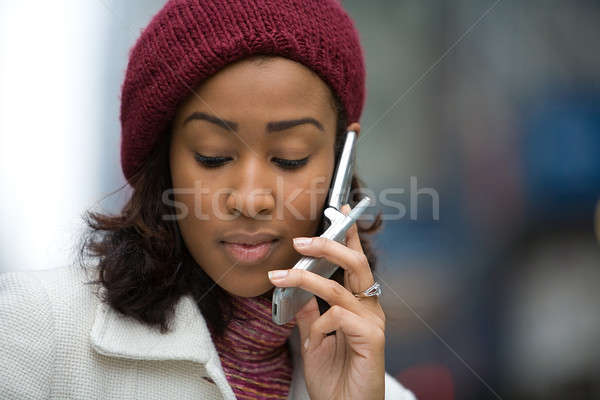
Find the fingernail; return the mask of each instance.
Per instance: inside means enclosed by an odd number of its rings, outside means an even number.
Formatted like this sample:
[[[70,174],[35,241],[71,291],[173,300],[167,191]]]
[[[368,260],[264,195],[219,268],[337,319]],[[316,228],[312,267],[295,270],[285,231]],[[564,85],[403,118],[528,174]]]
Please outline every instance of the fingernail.
[[[312,241],[312,238],[308,237],[308,238],[303,237],[299,237],[293,239],[295,245],[299,247],[304,247],[310,245]]]
[[[306,351],[308,348],[310,339],[308,338],[307,338],[304,343],[304,347]]]
[[[274,279],[274,280],[283,278],[288,275],[288,270],[274,270],[268,272],[269,279]]]

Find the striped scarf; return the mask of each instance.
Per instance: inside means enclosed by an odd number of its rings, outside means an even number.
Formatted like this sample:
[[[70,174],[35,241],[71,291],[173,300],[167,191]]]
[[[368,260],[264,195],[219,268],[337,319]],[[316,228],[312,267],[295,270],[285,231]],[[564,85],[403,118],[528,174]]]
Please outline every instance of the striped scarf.
[[[222,366],[228,381],[238,399],[287,399],[290,386],[293,368],[291,354],[287,344],[287,340],[296,324],[295,319],[282,326],[278,325],[272,321],[272,304],[271,291],[267,294],[248,298],[231,295],[233,317],[225,331],[223,337],[216,337],[211,330],[211,334],[221,361]]]

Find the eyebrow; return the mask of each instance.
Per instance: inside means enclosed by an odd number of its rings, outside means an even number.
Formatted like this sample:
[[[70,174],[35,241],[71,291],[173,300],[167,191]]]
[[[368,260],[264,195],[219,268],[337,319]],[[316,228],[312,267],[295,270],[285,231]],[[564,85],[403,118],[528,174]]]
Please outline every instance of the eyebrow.
[[[183,122],[182,126],[184,126],[189,122],[195,120],[204,120],[210,122],[228,130],[230,129],[237,132],[238,128],[238,124],[234,122],[230,121],[224,120],[215,116],[202,112],[194,112],[188,116]]]
[[[317,127],[320,131],[324,131],[323,125],[317,120],[311,117],[306,117],[298,119],[275,121],[268,122],[266,126],[268,133],[279,132],[303,124],[311,124]],[[189,122],[193,120],[204,120],[219,126],[225,129],[237,132],[238,128],[238,123],[220,118],[203,112],[193,112],[184,120],[183,125],[184,126]]]

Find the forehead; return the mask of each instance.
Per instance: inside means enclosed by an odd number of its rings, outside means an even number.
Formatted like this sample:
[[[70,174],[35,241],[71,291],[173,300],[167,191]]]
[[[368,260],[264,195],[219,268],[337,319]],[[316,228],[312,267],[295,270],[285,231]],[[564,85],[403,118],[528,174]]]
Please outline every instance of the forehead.
[[[270,118],[283,114],[309,114],[328,119],[335,116],[335,110],[333,104],[333,97],[329,88],[321,78],[306,66],[283,57],[245,59],[229,65],[202,83],[192,95],[185,101],[181,111],[188,111],[192,109],[207,109],[217,113],[221,112],[259,115]]]

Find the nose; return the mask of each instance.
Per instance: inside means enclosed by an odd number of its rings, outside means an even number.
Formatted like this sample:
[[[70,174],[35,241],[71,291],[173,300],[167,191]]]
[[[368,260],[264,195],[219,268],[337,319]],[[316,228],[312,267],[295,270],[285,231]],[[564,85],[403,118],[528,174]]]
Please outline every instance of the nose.
[[[275,207],[275,201],[272,188],[268,181],[268,172],[261,169],[258,163],[247,163],[241,167],[233,189],[229,194],[227,198],[226,204],[228,212],[234,215],[243,215],[249,218],[258,219],[264,218],[271,215]]]

